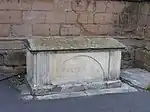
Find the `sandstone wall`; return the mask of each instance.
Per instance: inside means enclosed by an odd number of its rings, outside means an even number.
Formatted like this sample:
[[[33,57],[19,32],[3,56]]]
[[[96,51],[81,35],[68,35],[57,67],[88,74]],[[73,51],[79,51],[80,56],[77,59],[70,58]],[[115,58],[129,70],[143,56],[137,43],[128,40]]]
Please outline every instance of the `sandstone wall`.
[[[72,36],[81,35],[122,35],[135,36],[137,31],[139,32],[141,36],[147,35],[149,33],[149,29],[145,33],[145,27],[143,24],[148,22],[146,20],[150,18],[146,16],[150,12],[140,11],[142,9],[146,6],[139,2],[131,2],[98,0],[0,0],[0,30],[1,28],[0,36],[3,37],[26,37],[26,38],[34,36],[39,36],[62,35],[74,35]],[[143,23],[138,25],[139,20],[145,23]],[[142,16],[138,16],[142,14]]]

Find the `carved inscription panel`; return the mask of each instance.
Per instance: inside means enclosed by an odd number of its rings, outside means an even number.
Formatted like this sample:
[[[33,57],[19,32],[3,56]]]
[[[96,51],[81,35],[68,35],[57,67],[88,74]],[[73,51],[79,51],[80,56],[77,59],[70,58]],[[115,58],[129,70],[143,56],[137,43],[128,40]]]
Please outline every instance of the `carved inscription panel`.
[[[52,54],[51,59],[52,57],[50,64],[51,67],[50,68],[51,70],[50,77],[49,77],[52,83],[54,84],[58,84],[72,82],[77,82],[84,81],[88,80],[97,79],[99,78],[102,82],[107,75],[108,73],[108,62],[109,56],[108,52],[101,52],[97,53],[95,52],[93,53],[77,53],[59,54]]]

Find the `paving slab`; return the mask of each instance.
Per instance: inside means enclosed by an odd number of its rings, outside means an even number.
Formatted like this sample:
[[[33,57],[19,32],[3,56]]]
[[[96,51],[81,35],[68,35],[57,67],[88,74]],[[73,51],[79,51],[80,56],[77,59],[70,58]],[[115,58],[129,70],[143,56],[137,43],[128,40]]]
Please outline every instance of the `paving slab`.
[[[121,71],[121,77],[122,81],[127,82],[133,85],[134,86],[141,88],[146,89],[150,86],[150,72],[147,71],[142,69],[137,68],[133,68],[131,69],[126,69]]]

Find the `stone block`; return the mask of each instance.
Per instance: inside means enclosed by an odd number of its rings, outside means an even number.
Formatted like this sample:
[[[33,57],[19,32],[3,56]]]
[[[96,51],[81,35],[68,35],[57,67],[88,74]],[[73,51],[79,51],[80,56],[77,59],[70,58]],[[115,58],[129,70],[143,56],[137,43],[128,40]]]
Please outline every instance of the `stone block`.
[[[96,9],[96,6],[95,1],[88,1],[87,12],[90,13],[95,13]]]
[[[96,1],[96,12],[105,12],[106,11],[107,3],[106,1]]]
[[[4,65],[4,58],[3,54],[0,54],[0,64],[1,66]]]
[[[113,35],[115,29],[111,24],[107,24],[105,25],[99,25],[99,34],[102,35]]]
[[[77,19],[77,14],[76,14],[73,12],[66,12],[65,14],[66,16],[65,23],[76,23]]]
[[[45,17],[46,15],[44,11],[23,11],[23,23],[30,23],[28,24],[37,23],[44,23],[45,21]]]
[[[53,10],[53,0],[37,0],[33,2],[32,7],[33,10]]]
[[[123,49],[122,56],[122,60],[129,61],[130,60],[134,60],[135,53],[135,49],[131,47],[127,47],[124,51]]]
[[[107,4],[106,12],[111,13],[121,13],[125,7],[127,5],[123,2],[117,1],[109,1]]]
[[[121,69],[124,69],[131,68],[135,67],[135,63],[134,60],[130,60],[126,61],[125,60],[121,60]]]
[[[140,4],[142,3],[136,2],[133,4],[132,2],[128,2],[127,4],[126,2],[126,10],[124,10],[124,12],[132,14],[138,14],[140,10],[140,8],[143,8],[139,6],[141,5]]]
[[[112,22],[113,15],[108,13],[96,13],[94,19],[95,24],[96,23],[105,24],[113,23],[113,20]]]
[[[1,39],[0,44],[0,54],[1,52],[4,53],[8,51],[6,50],[22,50],[20,51],[25,50],[25,47],[23,41],[19,40],[8,40],[10,41],[5,40],[4,42],[4,40],[2,41]]]
[[[141,49],[137,49],[135,52],[135,60],[140,61],[144,63],[145,61],[145,52],[144,51],[146,50]]]
[[[26,59],[25,52],[9,51],[5,53],[4,58],[4,64],[8,66],[22,66],[26,64]]]
[[[145,31],[142,31],[146,33],[142,35],[146,36],[144,37],[150,38],[150,27],[143,30]]]
[[[148,15],[144,14],[140,14],[139,18],[138,19],[138,25],[143,26],[147,25],[148,21]]]
[[[32,36],[32,25],[30,24],[23,24],[19,25],[12,25],[12,36],[23,37],[28,36],[26,37],[31,36]]]
[[[127,46],[127,50],[131,50],[130,49],[132,50],[134,48],[144,48],[147,42],[148,41],[146,41],[142,39],[126,38],[126,39],[121,38],[123,39],[121,39],[117,38],[117,40]]]
[[[63,25],[60,30],[60,34],[63,35],[68,36],[72,35],[77,36],[75,35],[80,35],[80,27],[79,29],[76,25],[66,24],[67,25]]]
[[[9,36],[10,30],[10,24],[0,24],[0,36],[2,37],[5,36],[3,37],[8,36]]]
[[[94,17],[93,13],[81,13],[78,20],[80,23],[93,23]]]
[[[33,24],[33,36],[49,36],[50,34],[50,25],[48,24]]]
[[[60,35],[60,25],[58,24],[50,24],[50,35]]]
[[[80,28],[75,25],[71,25],[69,29],[69,35],[77,36],[80,35]]]
[[[149,67],[150,65],[150,51],[149,51],[142,49],[137,49],[135,55],[135,60],[140,62],[144,64],[141,65],[145,66],[146,69],[148,65]]]
[[[148,42],[145,47],[149,52],[150,50],[150,42]]]
[[[71,2],[71,0],[54,0],[54,10],[58,12],[68,12],[72,11]]]
[[[32,1],[28,0],[20,0],[22,1],[14,0],[8,0],[10,1],[6,0],[2,0],[0,4],[0,9],[7,10],[30,10],[31,9]]]
[[[149,10],[150,12],[149,8],[149,4],[147,2],[144,2],[139,4],[140,6],[140,13],[143,14],[149,14]]]
[[[66,19],[66,17],[65,13],[55,12],[46,12],[46,23],[65,23]]]
[[[88,4],[86,0],[76,1],[73,0],[72,3],[72,9],[77,13],[81,13],[87,10],[87,8]]]
[[[0,11],[0,15],[1,19],[0,17],[0,23],[12,23],[17,24],[22,23],[22,16],[21,11]]]
[[[12,67],[4,66],[0,66],[0,72],[1,70],[0,75],[0,80],[1,80],[11,77],[18,75],[19,75],[23,76],[26,70],[26,67],[25,66],[21,66],[18,68],[17,66],[17,70],[14,66],[14,68]]]
[[[85,28],[82,30],[85,30],[92,33],[99,34],[99,24],[89,24],[82,26]]]

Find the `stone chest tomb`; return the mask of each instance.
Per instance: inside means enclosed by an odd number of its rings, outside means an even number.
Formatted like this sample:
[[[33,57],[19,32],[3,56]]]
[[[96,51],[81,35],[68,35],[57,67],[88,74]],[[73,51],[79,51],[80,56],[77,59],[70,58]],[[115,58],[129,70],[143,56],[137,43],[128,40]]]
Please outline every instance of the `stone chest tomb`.
[[[99,88],[100,89],[113,88],[120,87],[121,83],[119,79],[120,71],[121,54],[121,50],[125,47],[116,40],[111,38],[88,37],[78,37],[74,38],[62,37],[54,37],[50,38],[28,39],[27,54],[27,80],[31,88],[32,92],[37,95],[52,94],[70,92],[76,92]]]

